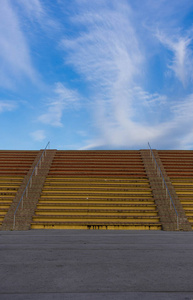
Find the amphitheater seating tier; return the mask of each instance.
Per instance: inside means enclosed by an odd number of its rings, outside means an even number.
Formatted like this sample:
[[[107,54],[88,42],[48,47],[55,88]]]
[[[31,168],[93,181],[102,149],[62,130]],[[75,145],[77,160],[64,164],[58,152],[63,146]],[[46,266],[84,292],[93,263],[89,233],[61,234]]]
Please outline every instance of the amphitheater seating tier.
[[[17,192],[23,181],[25,176],[29,170],[38,152],[39,151],[0,151],[0,226],[1,226],[5,216],[7,213],[15,197]]]
[[[176,192],[188,219],[193,229],[193,151],[185,151],[181,150],[177,151],[169,151],[163,150],[158,152],[159,156],[165,169],[168,176],[169,176],[173,186],[174,186]]]
[[[148,229],[159,230],[162,228],[157,207],[153,199],[153,195],[142,159],[140,151],[106,151],[101,150],[99,151],[56,151],[56,153],[46,179],[31,222],[31,228],[38,229],[48,228],[59,229]],[[39,151],[0,151],[0,228],[9,209],[12,203],[15,205],[15,201],[18,191],[24,184],[25,179]],[[173,151],[159,150],[157,152],[161,160],[163,166],[172,184],[190,223],[193,230],[193,151]]]
[[[153,199],[151,190],[139,151],[57,151],[53,161],[42,191],[41,196],[38,202],[31,228],[82,229],[161,229],[157,208]]]

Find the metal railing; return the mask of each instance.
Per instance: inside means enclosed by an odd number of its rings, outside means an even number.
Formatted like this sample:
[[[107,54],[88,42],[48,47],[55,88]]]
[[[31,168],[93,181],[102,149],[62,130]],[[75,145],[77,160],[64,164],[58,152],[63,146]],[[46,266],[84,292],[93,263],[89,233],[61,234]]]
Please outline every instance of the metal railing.
[[[16,209],[14,213],[13,224],[13,230],[15,227],[15,219],[17,211],[21,203],[22,203],[22,210],[23,208],[23,200],[25,195],[26,197],[27,199],[28,193],[28,189],[31,188],[32,184],[32,180],[34,173],[36,177],[37,173],[38,173],[38,167],[41,168],[42,163],[44,160],[45,155],[46,157],[46,151],[50,145],[50,142],[48,142],[38,161],[33,170],[31,175],[25,188],[20,199]]]
[[[165,180],[161,170],[156,160],[150,145],[148,141],[148,145],[150,150],[150,156],[152,159],[152,163],[154,159],[154,164],[155,168],[157,171],[157,175],[162,177],[162,187],[164,188],[165,185],[166,195],[166,200],[169,195],[170,200],[170,210],[172,207],[173,206],[176,216],[177,220],[177,231],[179,228],[179,216],[174,203],[173,201],[170,193]]]

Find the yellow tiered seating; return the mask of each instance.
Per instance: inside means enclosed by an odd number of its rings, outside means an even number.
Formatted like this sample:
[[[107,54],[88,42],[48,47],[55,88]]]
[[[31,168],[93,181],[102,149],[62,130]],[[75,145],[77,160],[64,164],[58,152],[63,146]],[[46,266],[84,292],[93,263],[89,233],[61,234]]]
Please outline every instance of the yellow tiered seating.
[[[186,151],[180,150],[178,151],[158,151],[160,157],[163,165],[173,185],[184,210],[193,230],[193,151]]]
[[[157,208],[153,200],[152,193],[143,165],[139,151],[57,151],[48,176],[46,180],[36,209],[31,228],[38,229],[43,228],[66,229],[161,229]]]
[[[173,178],[171,179],[172,183],[175,188],[176,193],[178,196],[185,212],[188,219],[191,224],[193,230],[193,175],[192,178],[188,178],[190,177],[184,179],[183,177],[177,179],[177,180]]]
[[[1,149],[0,154],[0,226],[1,226],[5,216],[9,209],[24,178],[32,164],[38,152],[39,151],[2,151]]]
[[[23,176],[1,176],[0,174],[0,225],[1,225],[4,219],[4,217],[8,211],[11,204],[23,180]]]

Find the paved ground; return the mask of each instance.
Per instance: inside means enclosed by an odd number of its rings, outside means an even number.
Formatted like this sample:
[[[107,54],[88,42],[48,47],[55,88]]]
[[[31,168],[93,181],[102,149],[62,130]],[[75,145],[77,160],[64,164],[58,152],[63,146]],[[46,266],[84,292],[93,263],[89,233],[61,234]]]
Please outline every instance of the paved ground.
[[[166,299],[179,300],[184,299],[188,300],[193,299],[193,232],[129,231],[104,231],[36,230],[11,232],[0,231],[0,300],[6,300],[10,299],[19,300],[43,299],[95,300],[103,299],[108,300],[136,299],[155,300]]]

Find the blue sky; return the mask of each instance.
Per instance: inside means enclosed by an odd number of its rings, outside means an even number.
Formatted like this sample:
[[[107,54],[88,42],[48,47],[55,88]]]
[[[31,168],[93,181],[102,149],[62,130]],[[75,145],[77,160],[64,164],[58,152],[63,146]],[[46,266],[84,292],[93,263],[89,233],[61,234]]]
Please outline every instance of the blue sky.
[[[51,148],[60,149],[146,149],[148,140],[153,148],[162,149],[193,149],[193,0],[134,0],[11,0],[1,0],[0,15],[0,149],[43,149],[47,142],[51,141]]]

